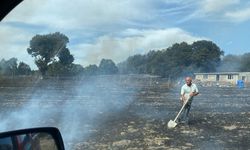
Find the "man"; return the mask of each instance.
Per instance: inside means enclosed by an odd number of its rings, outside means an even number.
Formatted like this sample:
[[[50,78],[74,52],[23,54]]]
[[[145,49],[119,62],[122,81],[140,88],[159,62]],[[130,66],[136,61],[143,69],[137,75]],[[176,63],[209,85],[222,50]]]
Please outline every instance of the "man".
[[[188,100],[188,101],[182,112],[181,116],[182,117],[178,120],[182,123],[188,124],[188,119],[189,119],[188,117],[191,106],[192,101],[194,96],[197,96],[199,93],[198,89],[196,85],[192,83],[192,78],[190,77],[186,77],[185,80],[186,84],[183,85],[181,89],[181,96],[180,101],[181,99],[181,104],[184,105],[187,100]]]

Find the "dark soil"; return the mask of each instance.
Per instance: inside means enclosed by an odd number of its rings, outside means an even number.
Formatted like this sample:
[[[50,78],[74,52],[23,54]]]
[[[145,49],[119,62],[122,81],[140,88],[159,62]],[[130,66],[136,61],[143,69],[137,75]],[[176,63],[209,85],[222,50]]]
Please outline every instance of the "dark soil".
[[[235,87],[199,87],[200,95],[194,98],[192,106],[189,125],[179,124],[173,129],[168,129],[167,124],[170,119],[173,119],[180,109],[179,96],[180,87],[169,88],[167,80],[157,78],[139,77],[103,77],[92,83],[93,79],[71,81],[46,80],[33,82],[33,84],[25,84],[25,86],[9,86],[5,85],[0,88],[0,117],[6,116],[17,108],[21,107],[31,99],[37,98],[37,103],[32,104],[31,108],[36,110],[39,106],[40,111],[49,116],[47,120],[39,120],[32,125],[34,126],[56,126],[62,130],[66,147],[70,149],[132,149],[209,149],[250,149],[250,88],[239,89]],[[72,114],[77,111],[77,117],[68,118],[68,122],[75,122],[77,126],[72,126],[77,132],[73,140],[69,140],[62,126],[61,119],[61,114],[65,109],[65,105],[73,107]],[[75,93],[76,87],[85,90]],[[100,102],[105,107],[94,107]],[[9,129],[15,128],[19,128],[14,125],[10,125]],[[41,102],[38,95],[44,95]],[[91,107],[92,112],[86,110]],[[44,112],[50,111],[49,115]],[[83,88],[84,85],[90,88]],[[96,101],[90,104],[89,101]],[[75,104],[81,108],[75,107]],[[62,104],[64,107],[60,108]]]

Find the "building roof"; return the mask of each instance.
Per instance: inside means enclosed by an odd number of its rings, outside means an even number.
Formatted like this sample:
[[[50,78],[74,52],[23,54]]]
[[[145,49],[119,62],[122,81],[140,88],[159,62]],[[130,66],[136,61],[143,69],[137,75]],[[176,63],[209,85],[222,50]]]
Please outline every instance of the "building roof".
[[[196,75],[239,75],[240,73],[244,73],[242,72],[211,72],[209,73],[193,73]]]

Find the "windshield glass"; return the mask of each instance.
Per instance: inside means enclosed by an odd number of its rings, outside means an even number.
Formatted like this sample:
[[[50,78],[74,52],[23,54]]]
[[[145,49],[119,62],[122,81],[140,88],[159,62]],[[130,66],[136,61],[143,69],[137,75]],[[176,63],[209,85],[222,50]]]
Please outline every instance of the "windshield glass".
[[[60,129],[67,149],[168,149],[172,148],[181,149],[205,149],[209,147],[217,149],[238,148],[242,149],[250,147],[249,138],[249,129],[250,89],[248,88],[250,81],[250,57],[248,37],[249,33],[250,3],[242,0],[230,0],[226,1],[204,0],[199,1],[187,0],[162,0],[158,1],[150,0],[126,0],[120,1],[88,0],[45,0],[41,1],[29,0],[24,0],[0,22],[1,53],[0,60],[0,115],[2,119],[0,125],[0,132],[11,130],[41,126],[54,126]]]

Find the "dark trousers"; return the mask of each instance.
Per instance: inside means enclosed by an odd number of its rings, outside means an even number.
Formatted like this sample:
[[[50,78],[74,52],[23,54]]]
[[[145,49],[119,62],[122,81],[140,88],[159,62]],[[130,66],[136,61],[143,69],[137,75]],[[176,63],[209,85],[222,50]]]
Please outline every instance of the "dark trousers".
[[[191,105],[192,101],[189,101],[184,108],[181,114],[180,121],[183,122],[188,123],[189,118],[189,114],[191,107]]]

